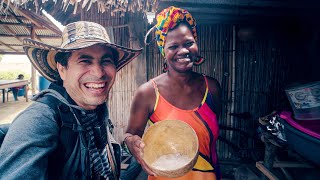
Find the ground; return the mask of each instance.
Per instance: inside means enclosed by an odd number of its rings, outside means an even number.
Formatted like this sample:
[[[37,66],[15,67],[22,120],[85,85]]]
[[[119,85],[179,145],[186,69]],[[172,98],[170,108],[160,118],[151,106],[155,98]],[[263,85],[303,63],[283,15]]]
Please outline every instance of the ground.
[[[14,101],[12,93],[9,94],[9,101],[6,101],[4,104],[2,101],[2,93],[0,93],[1,97],[0,95],[0,124],[2,124],[11,123],[15,116],[16,116],[22,111],[30,105],[32,104],[32,101],[30,99],[27,103],[24,97],[19,97],[19,101]]]

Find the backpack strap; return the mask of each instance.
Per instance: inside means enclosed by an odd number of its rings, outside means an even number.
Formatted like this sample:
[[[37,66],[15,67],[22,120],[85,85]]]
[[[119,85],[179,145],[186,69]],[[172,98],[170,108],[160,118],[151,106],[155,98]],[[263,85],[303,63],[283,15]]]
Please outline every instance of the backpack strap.
[[[43,96],[36,100],[38,102],[43,103],[47,105],[52,109],[54,110],[55,114],[55,119],[59,127],[66,127],[71,129],[74,131],[78,132],[83,130],[81,126],[76,123],[74,115],[71,111],[69,106],[63,103],[58,99],[56,97],[49,95],[45,95],[47,96]]]
[[[76,116],[70,106],[63,103],[55,97],[50,95],[46,95],[37,99],[36,101],[42,103],[47,104],[50,108],[54,110],[55,114],[54,117],[59,127],[59,141],[58,146],[54,153],[53,152],[49,160],[52,166],[47,169],[55,171],[49,174],[61,174],[66,170],[71,170],[73,165],[68,160],[74,151],[77,143],[80,143],[80,146],[86,146],[86,142],[84,145],[83,139],[79,141],[80,136],[84,135],[80,133],[83,129],[76,121]],[[79,179],[86,179],[86,176],[90,176],[89,165],[90,165],[88,156],[88,152],[82,152],[87,148],[81,147],[81,153],[79,160],[81,159],[81,170],[77,172],[73,172],[73,175],[77,178],[82,177]],[[62,161],[65,167],[61,166]]]

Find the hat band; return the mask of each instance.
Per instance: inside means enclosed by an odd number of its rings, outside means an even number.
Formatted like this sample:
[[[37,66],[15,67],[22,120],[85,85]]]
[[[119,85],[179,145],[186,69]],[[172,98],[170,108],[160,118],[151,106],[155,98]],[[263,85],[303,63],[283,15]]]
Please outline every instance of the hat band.
[[[63,48],[67,45],[72,43],[80,39],[98,39],[103,41],[104,42],[111,43],[107,41],[102,37],[100,36],[96,36],[92,34],[88,34],[86,35],[76,36],[72,37],[65,41],[61,44],[61,48]]]

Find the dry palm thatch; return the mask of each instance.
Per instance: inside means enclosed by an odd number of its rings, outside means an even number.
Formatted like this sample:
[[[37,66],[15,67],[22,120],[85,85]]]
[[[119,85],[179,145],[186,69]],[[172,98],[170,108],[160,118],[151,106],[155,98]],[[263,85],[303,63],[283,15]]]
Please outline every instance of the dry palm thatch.
[[[159,2],[156,0],[0,0],[0,10],[4,8],[3,3],[13,4],[16,6],[24,6],[34,8],[38,13],[42,5],[51,1],[55,4],[62,4],[62,7],[59,7],[65,12],[70,5],[74,7],[73,13],[76,14],[78,7],[88,10],[93,6],[91,5],[96,5],[99,13],[103,13],[106,11],[111,11],[111,15],[113,15],[117,12],[120,12],[121,15],[124,16],[126,12],[139,12],[143,11],[144,12],[148,11],[155,12]]]

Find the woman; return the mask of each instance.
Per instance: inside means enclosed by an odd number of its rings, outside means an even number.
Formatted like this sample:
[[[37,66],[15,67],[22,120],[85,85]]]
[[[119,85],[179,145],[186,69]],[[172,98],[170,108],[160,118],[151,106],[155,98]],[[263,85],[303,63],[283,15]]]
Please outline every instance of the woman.
[[[192,71],[192,67],[201,63],[204,59],[199,56],[199,52],[196,40],[197,37],[196,32],[195,21],[191,14],[187,11],[176,7],[170,7],[165,9],[157,16],[156,35],[157,43],[161,53],[165,59],[164,69],[167,71],[139,87],[136,93],[132,104],[128,127],[125,135],[124,142],[128,147],[129,150],[149,175],[149,179],[168,179],[163,177],[156,177],[156,175],[146,164],[142,158],[144,144],[141,139],[148,119],[151,124],[168,119],[178,119],[187,123],[196,131],[199,141],[199,157],[193,169],[184,176],[176,179],[194,180],[207,179],[220,179],[220,175],[216,151],[216,141],[219,133],[218,126],[218,115],[220,111],[220,86],[217,80],[212,78]]]

